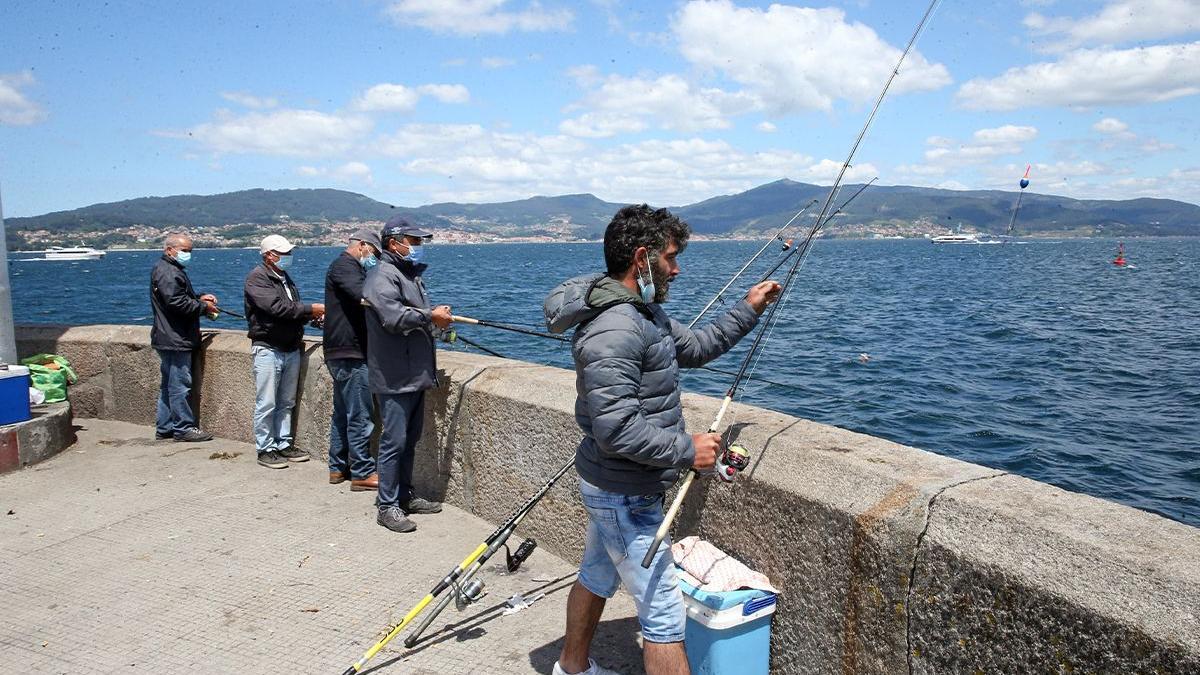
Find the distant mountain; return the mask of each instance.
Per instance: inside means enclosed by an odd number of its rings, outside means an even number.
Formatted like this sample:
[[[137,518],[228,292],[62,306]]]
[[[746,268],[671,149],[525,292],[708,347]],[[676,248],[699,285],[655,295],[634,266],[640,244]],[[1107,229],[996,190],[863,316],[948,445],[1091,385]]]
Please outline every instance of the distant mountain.
[[[1200,235],[1200,206],[1168,199],[1082,200],[1026,192],[1013,230],[1018,234],[1104,235]],[[926,223],[929,227],[945,229],[958,228],[1000,234],[1006,231],[1018,193],[1003,191],[960,191],[902,186],[869,186],[828,228],[835,234],[855,224],[875,229],[901,223]],[[733,195],[717,197],[679,208],[675,211],[699,232],[712,233],[756,232],[780,227],[811,199],[820,199],[805,215],[815,218],[828,194],[828,188],[784,179]],[[835,208],[853,195],[860,185],[845,185],[830,209]]]
[[[221,194],[139,198],[6,221],[10,249],[17,249],[59,243],[88,243],[92,245],[135,245],[153,241],[169,228],[188,227],[211,245],[251,244],[268,231],[281,232],[315,244],[337,242],[358,222],[379,222],[401,213],[422,226],[461,232],[460,240],[524,237],[558,239],[598,238],[620,204],[603,201],[590,194],[534,197],[510,202],[479,204],[442,203],[416,207],[395,207],[353,192],[329,189],[264,190],[258,189]],[[869,236],[880,233],[913,236],[959,229],[1003,234],[1018,193],[1003,191],[959,191],[901,186],[871,186],[826,229],[831,236]],[[1079,200],[1029,192],[1025,195],[1016,223],[1016,234],[1066,236],[1200,235],[1200,206],[1167,199]],[[700,233],[708,235],[752,235],[777,229],[808,201],[825,199],[828,188],[784,179],[732,195],[720,196],[672,209]],[[838,206],[859,187],[847,184],[833,204]],[[805,218],[816,217],[821,203],[810,209]]]

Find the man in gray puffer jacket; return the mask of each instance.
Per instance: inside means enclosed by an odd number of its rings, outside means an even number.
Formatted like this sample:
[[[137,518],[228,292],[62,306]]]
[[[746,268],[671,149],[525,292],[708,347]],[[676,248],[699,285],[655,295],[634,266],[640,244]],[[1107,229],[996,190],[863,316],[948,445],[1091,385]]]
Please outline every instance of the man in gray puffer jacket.
[[[689,673],[683,642],[685,613],[667,541],[646,570],[640,562],[663,519],[663,494],[685,470],[710,471],[723,444],[719,433],[689,435],[684,426],[678,381],[680,367],[698,367],[724,354],[756,325],[760,314],[779,294],[779,284],[770,280],[757,285],[727,313],[702,329],[692,330],[671,319],[660,306],[679,270],[676,258],[686,245],[691,228],[665,210],[641,205],[621,208],[608,226],[604,239],[607,273],[573,278],[553,290],[543,303],[549,329],[557,334],[575,327],[572,343],[577,376],[576,420],[584,434],[575,454],[581,494],[589,519],[585,550],[578,578],[568,597],[566,637],[554,674],[609,674],[588,656],[591,640],[607,599],[624,583],[636,602],[644,643],[644,666],[649,675]]]

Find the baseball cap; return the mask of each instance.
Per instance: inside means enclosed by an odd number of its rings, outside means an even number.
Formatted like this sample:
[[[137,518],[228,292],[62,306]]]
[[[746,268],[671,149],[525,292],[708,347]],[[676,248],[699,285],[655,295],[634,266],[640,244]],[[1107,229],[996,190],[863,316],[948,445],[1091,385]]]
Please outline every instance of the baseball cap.
[[[370,244],[378,251],[382,250],[379,236],[374,231],[364,228],[356,231],[350,236],[350,241],[361,241]]]
[[[380,240],[390,237],[411,236],[425,239],[434,237],[432,233],[419,228],[403,217],[397,216],[387,221],[380,234]]]
[[[286,238],[280,235],[269,235],[262,240],[260,247],[260,253],[266,253],[272,251],[283,253],[288,253],[295,247]]]

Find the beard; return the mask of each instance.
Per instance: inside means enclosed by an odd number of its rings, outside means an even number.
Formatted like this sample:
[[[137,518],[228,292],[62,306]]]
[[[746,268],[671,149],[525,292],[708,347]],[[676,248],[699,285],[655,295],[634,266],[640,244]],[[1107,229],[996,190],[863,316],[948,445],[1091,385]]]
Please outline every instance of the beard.
[[[655,286],[655,291],[654,302],[658,304],[664,303],[669,298],[669,288],[670,284],[673,280],[669,273],[658,269],[657,264],[651,267],[651,276]]]

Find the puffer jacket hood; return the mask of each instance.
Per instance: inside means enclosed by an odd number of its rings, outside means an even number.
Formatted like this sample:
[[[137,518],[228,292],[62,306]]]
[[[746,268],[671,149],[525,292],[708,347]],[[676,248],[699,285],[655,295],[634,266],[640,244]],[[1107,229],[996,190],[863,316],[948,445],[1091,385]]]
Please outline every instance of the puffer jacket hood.
[[[606,274],[596,273],[573,278],[560,284],[545,298],[543,308],[549,330],[554,333],[562,333],[580,324],[591,320],[610,307],[619,304],[632,304],[645,314],[649,312],[641,299],[633,294],[621,283]]]
[[[584,436],[577,448],[575,466],[580,477],[603,490],[629,495],[650,495],[665,492],[694,461],[695,447],[684,426],[678,381],[680,367],[698,367],[726,352],[757,323],[757,314],[744,299],[704,328],[693,330],[669,318],[659,304],[646,304],[618,281],[601,273],[572,278],[556,287],[544,301],[544,313],[549,329],[557,334],[573,328],[572,349],[576,373],[575,418]]]

